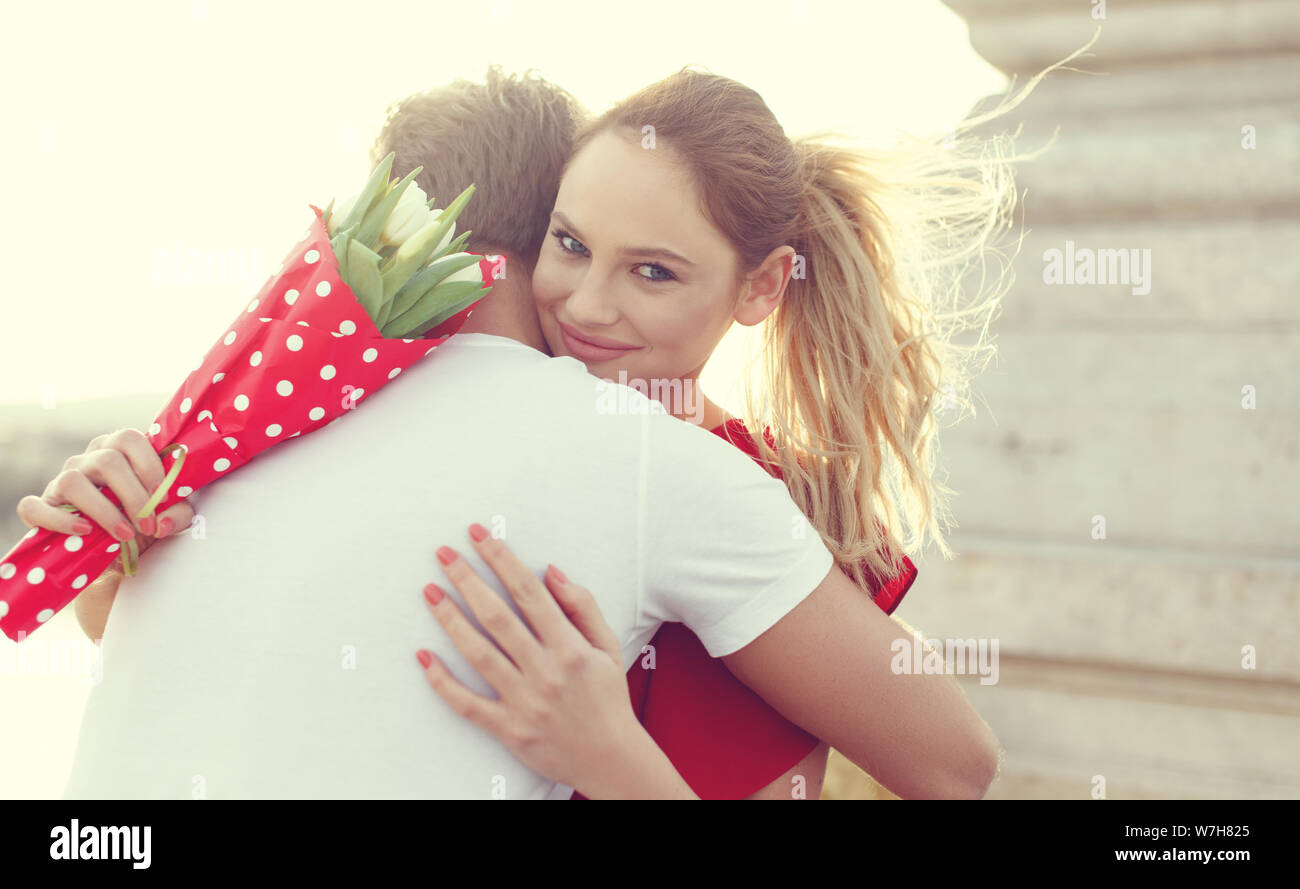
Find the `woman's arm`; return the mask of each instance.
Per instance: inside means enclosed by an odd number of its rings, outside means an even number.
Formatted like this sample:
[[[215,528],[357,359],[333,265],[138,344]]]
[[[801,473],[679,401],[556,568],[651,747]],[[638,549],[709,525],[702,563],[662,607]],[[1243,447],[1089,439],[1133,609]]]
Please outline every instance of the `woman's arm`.
[[[747,797],[748,800],[780,800],[803,799],[816,800],[820,798],[826,770],[829,751],[829,745],[822,742],[785,773],[763,788]],[[801,795],[795,796],[796,787],[802,791]]]
[[[500,542],[480,531],[473,545],[517,603],[529,627],[450,549],[439,550],[444,570],[501,650],[467,621],[454,602],[431,583],[430,607],[468,662],[499,692],[496,700],[469,691],[434,657],[421,651],[429,683],[459,713],[494,734],[530,767],[591,797],[659,795],[681,790],[680,778],[634,717],[627,694],[618,641],[602,618],[589,592],[550,569],[545,586]],[[834,567],[811,595],[750,645],[724,658],[728,668],[788,718],[830,743],[900,797],[981,798],[996,773],[999,751],[996,739],[951,678],[894,674],[889,666],[894,638],[913,639]]]
[[[119,586],[124,575],[118,564],[114,563],[82,592],[77,597],[73,602],[76,618],[83,631],[92,642],[102,638],[105,626]]]
[[[46,529],[67,535],[88,533],[94,521],[122,541],[134,536],[141,554],[160,536],[165,536],[188,526],[195,514],[188,501],[183,500],[156,517],[127,521],[126,514],[136,516],[165,478],[166,468],[145,435],[137,429],[124,429],[92,439],[83,453],[70,457],[42,494],[23,497],[16,508],[19,516],[29,527]],[[118,561],[75,598],[74,606],[79,624],[90,640],[100,639],[123,574]],[[118,497],[121,509],[101,493],[99,486],[107,487]],[[66,507],[75,507],[80,517]]]
[[[996,775],[1001,751],[994,733],[972,708],[955,679],[942,675],[894,673],[894,640],[903,639],[909,650],[917,641],[875,605],[838,568],[833,568],[820,585],[800,604],[750,644],[723,659],[730,670],[785,717],[824,740],[901,798],[981,798]]]

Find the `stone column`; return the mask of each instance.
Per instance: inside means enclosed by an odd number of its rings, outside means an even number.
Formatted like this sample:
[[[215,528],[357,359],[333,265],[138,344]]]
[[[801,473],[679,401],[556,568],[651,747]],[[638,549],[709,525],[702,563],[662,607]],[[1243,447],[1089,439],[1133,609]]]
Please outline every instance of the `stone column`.
[[[953,562],[927,553],[899,616],[932,637],[999,640],[998,683],[962,679],[972,701],[998,733],[1008,757],[989,797],[1087,797],[1103,784],[1108,798],[1300,797],[1300,504],[1300,7],[1292,0],[1111,2],[1101,20],[1089,0],[945,0],[969,22],[973,48],[1021,84],[1102,32],[1090,54],[1053,73],[998,128],[1026,124],[1016,147],[1032,151],[1059,126],[1056,146],[1017,173],[1027,235],[1015,264],[1016,280],[994,329],[1001,356],[976,383],[978,416],[943,432],[942,441],[958,529]],[[1047,283],[1053,250],[1077,264],[1090,251],[1108,263],[1107,249],[1148,260],[1140,283],[1134,266],[1111,283]]]

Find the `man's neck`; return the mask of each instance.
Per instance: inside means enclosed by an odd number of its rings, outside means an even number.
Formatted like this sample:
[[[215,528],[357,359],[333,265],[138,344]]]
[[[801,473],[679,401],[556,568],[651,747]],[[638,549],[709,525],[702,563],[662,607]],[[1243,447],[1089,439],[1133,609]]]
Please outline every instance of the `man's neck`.
[[[517,267],[508,264],[506,277],[499,278],[493,284],[491,292],[475,308],[459,331],[465,333],[481,333],[513,339],[536,350],[550,354],[542,333],[532,295],[530,270],[521,265]]]

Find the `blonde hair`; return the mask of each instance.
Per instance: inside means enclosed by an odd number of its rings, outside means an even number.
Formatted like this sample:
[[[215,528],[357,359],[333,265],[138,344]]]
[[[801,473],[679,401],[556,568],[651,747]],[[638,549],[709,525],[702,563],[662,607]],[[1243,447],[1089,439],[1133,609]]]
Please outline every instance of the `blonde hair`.
[[[371,150],[372,165],[395,151],[392,177],[402,177],[421,164],[423,168],[415,182],[442,207],[472,183],[478,188],[456,223],[459,231],[472,230],[466,248],[475,253],[497,248],[533,267],[545,239],[563,167],[569,155],[575,129],[589,114],[572,95],[529,70],[520,75],[505,75],[499,65],[491,65],[482,83],[460,80],[413,95],[390,104],[384,125]]]
[[[935,479],[937,406],[971,406],[966,394],[971,379],[995,352],[987,333],[1010,279],[1007,266],[994,284],[964,296],[966,271],[997,251],[990,239],[1009,226],[1016,199],[1010,163],[1038,155],[1004,155],[1014,133],[983,141],[970,135],[970,130],[1016,107],[1044,76],[1082,50],[1033,77],[1018,96],[931,139],[908,138],[891,150],[870,150],[834,144],[831,133],[790,140],[758,93],[733,80],[688,67],[636,93],[578,130],[573,155],[599,132],[651,133],[690,171],[704,214],[737,249],[742,272],[752,272],[774,248],[790,244],[805,263],[807,277],[792,278],[778,308],[763,323],[763,383],[757,392],[746,387],[744,417],[762,461],[780,470],[794,501],[822,537],[840,567],[861,586],[871,589],[902,570],[899,539],[902,526],[910,532],[902,548],[920,554],[928,534],[947,558],[954,555],[944,536],[951,521],[946,500],[953,492]],[[957,334],[976,330],[976,343],[959,346]],[[774,450],[758,432],[770,426]]]

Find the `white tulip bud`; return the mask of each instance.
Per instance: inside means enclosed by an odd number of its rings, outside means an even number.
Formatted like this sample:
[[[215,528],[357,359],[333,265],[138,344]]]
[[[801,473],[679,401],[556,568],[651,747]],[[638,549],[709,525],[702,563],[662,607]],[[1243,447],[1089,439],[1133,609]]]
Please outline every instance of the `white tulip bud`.
[[[399,246],[432,219],[427,208],[428,198],[416,182],[412,181],[407,184],[381,232],[380,237],[381,242],[393,246]]]
[[[448,230],[433,252],[434,256],[444,249],[454,239],[456,232],[456,222],[453,221]],[[436,219],[443,210],[434,210],[430,212],[430,219]]]
[[[334,207],[331,212],[328,227],[329,234],[331,237],[337,233],[341,223],[351,210],[356,201],[357,195],[351,195],[340,202],[336,202]]]
[[[468,266],[450,275],[439,283],[444,283],[459,281],[469,281],[478,283],[482,283],[482,274],[480,265],[476,263]],[[467,254],[459,253],[451,256],[462,256]]]

